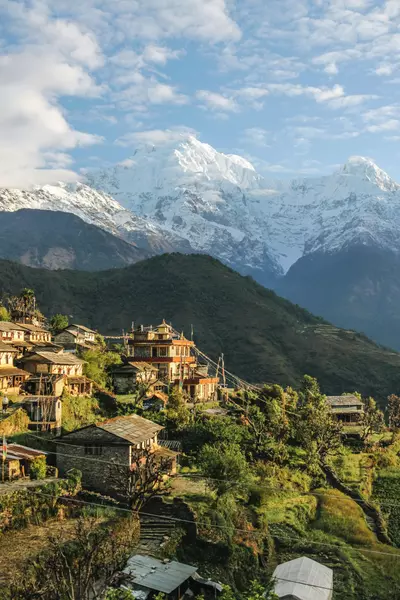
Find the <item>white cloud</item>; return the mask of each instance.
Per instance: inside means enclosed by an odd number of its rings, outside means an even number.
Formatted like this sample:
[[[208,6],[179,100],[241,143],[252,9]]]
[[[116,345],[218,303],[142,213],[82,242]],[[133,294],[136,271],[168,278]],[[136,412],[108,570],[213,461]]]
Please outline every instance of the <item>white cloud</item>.
[[[18,13],[21,19],[14,34],[24,36],[25,44],[19,48],[13,46],[8,53],[0,57],[0,79],[1,83],[0,106],[0,186],[29,187],[33,185],[60,180],[72,180],[77,178],[77,174],[65,169],[73,163],[67,152],[76,147],[99,143],[101,137],[75,130],[67,121],[67,114],[60,104],[60,98],[64,96],[75,96],[94,97],[102,93],[102,88],[96,85],[89,71],[103,64],[101,54],[92,35],[79,29],[76,25],[61,20],[49,21],[45,12],[39,9],[27,11],[21,6]],[[4,5],[0,5],[0,16]]]
[[[396,131],[400,129],[400,120],[391,119],[391,120],[386,121],[373,125],[368,126],[365,130],[371,133],[378,133],[390,131]]]
[[[182,105],[188,103],[189,100],[187,96],[178,92],[175,86],[167,84],[161,83],[153,77],[147,77],[138,72],[134,72],[118,79],[119,83],[130,84],[123,89],[113,94],[113,98],[118,104],[121,109],[125,110],[146,111],[149,104],[153,105],[168,104]]]
[[[143,61],[153,63],[160,65],[166,65],[167,61],[180,58],[184,52],[183,50],[171,50],[170,48],[153,45],[149,45],[145,47],[143,54]]]
[[[254,146],[265,147],[269,146],[268,142],[271,138],[271,134],[266,130],[262,128],[256,127],[252,127],[254,128],[249,128],[245,129],[241,138],[243,142]]]
[[[142,144],[159,145],[185,140],[189,136],[197,136],[196,132],[192,129],[188,127],[182,126],[163,130],[159,129],[128,133],[117,140],[118,145],[125,146],[133,146]]]
[[[236,112],[240,109],[237,104],[233,98],[230,98],[218,93],[206,90],[200,90],[196,92],[196,98],[200,101],[202,106],[218,112]]]

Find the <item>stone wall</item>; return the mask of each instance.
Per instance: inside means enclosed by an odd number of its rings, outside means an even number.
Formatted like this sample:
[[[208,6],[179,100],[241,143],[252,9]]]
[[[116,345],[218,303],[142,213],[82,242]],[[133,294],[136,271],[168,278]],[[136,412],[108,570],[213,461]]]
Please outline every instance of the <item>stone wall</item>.
[[[112,477],[113,469],[113,462],[127,467],[130,463],[129,450],[129,444],[113,445],[107,445],[107,437],[111,438],[110,443],[115,442],[116,438],[94,427],[89,427],[73,433],[57,442],[57,466],[61,476],[65,476],[69,469],[74,468],[82,472],[82,484],[84,488],[94,490],[106,495],[112,495],[113,491]],[[92,445],[101,448],[101,454],[88,454],[85,447]]]

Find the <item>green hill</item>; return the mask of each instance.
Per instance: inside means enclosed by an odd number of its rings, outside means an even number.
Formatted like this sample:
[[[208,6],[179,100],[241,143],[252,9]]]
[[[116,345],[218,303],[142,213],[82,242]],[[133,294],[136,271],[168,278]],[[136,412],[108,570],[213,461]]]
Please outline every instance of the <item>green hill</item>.
[[[170,254],[149,259],[123,269],[91,273],[72,271],[49,271],[30,268],[6,261],[0,261],[1,292],[5,295],[19,292],[24,286],[35,289],[42,311],[49,316],[57,312],[67,313],[74,322],[81,322],[97,329],[104,334],[116,333],[130,328],[132,321],[139,323],[156,324],[164,318],[189,336],[191,324],[194,329],[194,339],[201,349],[215,359],[223,351],[227,369],[252,382],[277,382],[283,385],[296,385],[305,372],[319,379],[324,392],[334,394],[356,390],[383,399],[390,393],[398,393],[400,386],[400,354],[380,347],[364,336],[348,330],[339,329],[262,287],[249,278],[241,276],[214,259],[201,255]]]

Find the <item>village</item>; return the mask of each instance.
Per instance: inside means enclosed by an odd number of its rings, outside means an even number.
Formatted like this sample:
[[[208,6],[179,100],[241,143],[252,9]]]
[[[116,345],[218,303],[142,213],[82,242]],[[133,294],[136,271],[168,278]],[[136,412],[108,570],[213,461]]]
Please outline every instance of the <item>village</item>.
[[[138,552],[130,557],[114,582],[117,588],[130,591],[133,597],[142,599],[160,594],[175,599],[197,595],[215,597],[225,592],[222,583],[200,575],[197,567],[161,557],[160,551],[174,535],[174,526],[183,523],[189,536],[193,518],[191,511],[175,495],[173,505],[161,501],[163,495],[179,488],[183,470],[180,459],[184,442],[179,435],[179,426],[166,426],[172,411],[183,421],[199,413],[211,423],[225,422],[228,414],[237,412],[240,394],[254,393],[258,386],[236,378],[226,370],[223,357],[216,361],[208,358],[192,341],[164,320],[157,326],[133,325],[130,332],[122,336],[123,344],[115,346],[116,337],[108,340],[118,361],[108,366],[109,385],[107,390],[90,376],[85,358],[98,349],[107,352],[104,336],[83,324],[69,324],[52,331],[38,310],[34,293],[24,290],[18,298],[10,302],[10,320],[0,321],[0,389],[2,409],[0,424],[3,428],[1,493],[41,485],[42,481],[67,480],[71,472],[79,472],[82,489],[114,500],[140,516],[141,531]],[[273,597],[304,600],[311,598],[330,600],[333,592],[333,570],[306,556],[278,564],[273,574],[275,584]],[[364,403],[356,394],[325,397],[328,414],[332,421],[348,431],[358,427],[363,420]],[[100,396],[112,407],[108,415],[76,428],[66,430],[64,416],[67,399],[75,398],[77,402]],[[12,428],[7,436],[6,424],[22,411],[26,419],[23,443],[19,443]],[[243,423],[253,423],[247,408],[241,417]],[[53,450],[41,449],[40,438],[50,444]]]

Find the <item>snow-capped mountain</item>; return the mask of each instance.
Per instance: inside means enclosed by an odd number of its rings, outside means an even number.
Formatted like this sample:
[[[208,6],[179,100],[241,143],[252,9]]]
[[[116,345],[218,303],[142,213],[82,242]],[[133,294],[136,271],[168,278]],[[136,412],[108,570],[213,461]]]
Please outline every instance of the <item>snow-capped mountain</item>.
[[[154,253],[166,251],[201,252],[211,254],[242,272],[251,274],[264,283],[271,285],[302,257],[317,252],[333,253],[354,244],[373,245],[400,252],[400,239],[397,233],[400,224],[400,186],[367,158],[353,157],[338,171],[329,176],[282,181],[269,181],[262,177],[247,160],[239,156],[223,154],[192,136],[184,135],[177,141],[156,145],[142,145],[124,164],[90,173],[85,184],[46,186],[29,191],[13,190],[0,190],[0,210],[11,211],[21,208],[37,208],[70,212]]]
[[[400,240],[397,240],[396,231],[400,222],[400,186],[370,160],[362,157],[353,157],[338,171],[329,176],[281,182],[265,180],[246,159],[233,155],[223,155],[190,135],[177,143],[142,147],[124,164],[92,174],[89,179],[90,185],[106,192],[140,217],[154,221],[165,229],[188,240],[195,251],[210,253],[242,271],[252,272],[260,280],[268,279],[269,275],[281,276],[303,255],[319,250],[330,253],[353,243],[374,244],[400,251]]]

